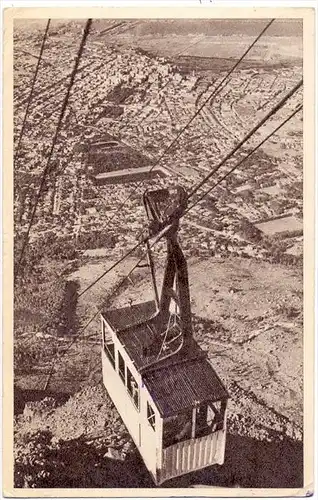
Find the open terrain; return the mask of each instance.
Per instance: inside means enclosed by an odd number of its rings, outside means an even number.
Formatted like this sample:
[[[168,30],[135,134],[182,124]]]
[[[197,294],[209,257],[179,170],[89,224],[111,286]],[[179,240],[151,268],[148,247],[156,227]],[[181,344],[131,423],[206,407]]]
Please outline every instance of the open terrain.
[[[116,36],[103,32],[111,23],[102,20],[94,23],[70,97],[70,101],[50,171],[30,235],[30,243],[25,256],[23,277],[15,284],[15,480],[17,486],[58,487],[131,487],[154,486],[117,412],[101,384],[99,309],[146,301],[152,293],[148,268],[137,268],[128,280],[123,280],[142,253],[136,252],[79,298],[79,293],[134,245],[146,222],[142,201],[143,190],[180,183],[188,190],[200,179],[302,78],[301,25],[285,21],[273,26],[233,75],[224,89],[209,103],[160,163],[171,173],[167,177],[128,183],[99,186],[94,181],[94,173],[144,165],[151,167],[266,23],[206,21],[185,23],[133,20],[115,30]],[[180,238],[188,261],[195,336],[230,392],[226,464],[177,479],[164,486],[208,485],[254,487],[302,487],[303,376],[302,189],[302,114],[297,115],[188,214],[181,222]],[[52,23],[23,138],[15,160],[15,256],[19,253],[54,132],[83,25],[82,21]],[[29,21],[16,26],[14,37],[14,105],[15,141],[17,145],[45,23]],[[303,98],[300,91],[222,170],[222,175],[288,115]],[[160,282],[164,263],[164,245],[159,245],[154,254]],[[109,144],[90,153],[90,145],[104,141]]]

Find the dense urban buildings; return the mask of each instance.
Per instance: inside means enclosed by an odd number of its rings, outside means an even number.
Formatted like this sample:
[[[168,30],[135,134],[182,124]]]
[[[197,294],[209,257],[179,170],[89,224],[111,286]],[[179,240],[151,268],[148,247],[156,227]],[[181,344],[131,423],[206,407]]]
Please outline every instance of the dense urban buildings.
[[[201,73],[197,76],[194,71],[183,73],[167,59],[131,49],[106,46],[95,33],[88,41],[71,95],[64,123],[60,133],[44,195],[38,208],[30,239],[44,238],[47,231],[59,237],[76,237],[94,231],[119,229],[126,236],[118,244],[118,251],[134,241],[134,232],[130,230],[133,216],[135,226],[141,227],[142,193],[148,186],[178,182],[189,188],[219,162],[225,155],[297,81],[301,68],[297,65],[275,68],[271,63],[260,68],[253,65],[235,71],[222,91],[206,105],[187,130],[160,161],[160,166],[170,171],[169,178],[104,186],[93,176],[117,170],[152,166],[222,79],[226,72],[215,72],[212,79]],[[288,231],[292,233],[283,245],[289,255],[295,253],[300,234],[298,230],[302,216],[302,158],[301,154],[302,126],[299,113],[288,126],[276,135],[190,212],[184,223],[188,237],[185,244],[190,247],[199,230],[201,245],[195,244],[197,253],[214,247],[215,252],[266,258],[268,251],[262,242],[245,234],[243,228],[277,218],[289,217]],[[74,37],[67,31],[63,34],[49,36],[24,135],[15,165],[15,222],[20,234],[26,229],[32,205],[63,101],[76,47]],[[15,129],[18,136],[30,88],[31,75],[36,63],[36,51],[43,35],[39,32],[27,39],[17,33],[15,43]],[[297,94],[237,155],[221,169],[222,175],[285,117],[302,98]],[[135,193],[121,211],[117,209],[131,193]]]

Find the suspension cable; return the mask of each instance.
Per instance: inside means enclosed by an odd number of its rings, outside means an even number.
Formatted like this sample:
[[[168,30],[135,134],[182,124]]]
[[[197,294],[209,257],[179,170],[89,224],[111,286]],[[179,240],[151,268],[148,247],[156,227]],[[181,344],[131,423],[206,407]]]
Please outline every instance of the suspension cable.
[[[151,167],[147,173],[151,173],[153,170],[161,161],[176,143],[182,135],[212,98],[217,95],[217,93],[221,91],[221,87],[225,81],[232,73],[242,61],[275,20],[276,19],[271,19],[255,39],[249,46],[238,60],[228,72],[225,76],[217,86],[209,95],[183,128],[179,132],[176,136],[163,152]],[[140,181],[135,187],[134,189],[121,204],[118,210],[122,210],[122,209],[140,186],[141,186],[143,181]],[[112,221],[115,215],[115,213],[108,221],[108,222]]]
[[[237,163],[203,194],[191,205],[187,208],[184,214],[188,212],[201,201],[216,187],[232,173],[243,163],[250,157],[268,140],[275,134],[303,108],[303,106],[301,103],[288,117],[271,132],[260,142],[245,156]]]
[[[239,166],[251,156],[253,155],[255,151],[261,147],[268,139],[276,133],[289,121],[304,107],[302,105],[298,105],[294,111],[280,124],[260,142],[254,147],[252,151],[242,159],[220,179],[212,186],[197,200],[185,211],[184,215],[188,212],[208,194],[213,189],[218,185]],[[96,317],[102,310],[104,306],[99,308],[89,320],[80,332],[71,342],[60,358],[65,355],[78,339],[82,336],[84,332]],[[129,272],[117,285],[109,298],[116,293],[125,281],[139,265],[144,258],[147,252],[144,252],[141,258],[136,263]],[[46,390],[53,375],[53,373],[56,363],[56,358],[52,364],[43,390]],[[88,287],[80,294],[79,293],[78,298],[90,288],[115,266],[112,266],[92,284]],[[149,247],[150,248],[156,244],[165,234],[163,233],[158,235]],[[141,243],[140,243],[127,253],[132,253]],[[123,260],[127,255],[120,259]]]
[[[70,73],[44,88],[43,92],[36,94],[37,99],[41,98],[42,93],[55,88],[58,90],[52,95],[47,98],[45,105],[41,107],[41,110],[50,105],[50,100],[63,92],[63,87],[60,89],[57,88],[66,81],[68,80],[72,73]],[[121,23],[115,24],[107,28],[107,32],[115,29],[123,25],[128,23],[122,21]],[[78,69],[78,74],[82,72],[90,66],[96,61],[92,61]],[[96,71],[103,67],[109,61],[105,62],[101,63],[93,70]],[[124,30],[127,31],[133,28],[130,25]],[[17,108],[21,106],[25,101],[21,101],[23,102],[17,104]],[[56,111],[53,111],[46,119],[50,117]],[[88,76],[87,74],[82,80]]]
[[[130,270],[119,282],[106,300],[110,300],[120,288],[127,279],[139,265],[143,261],[147,254],[148,249],[143,252],[142,256],[141,256]],[[61,354],[60,358],[64,356],[70,349],[79,339],[98,314],[100,314],[104,307],[104,305],[99,308],[80,331],[74,338],[67,347],[65,351]],[[56,365],[56,360],[57,356],[56,356],[52,363],[43,390],[46,390],[53,375],[53,372]],[[170,226],[159,233],[149,247],[150,250],[164,235],[169,230],[171,226]],[[90,287],[86,288],[82,293],[76,297],[79,298],[90,288],[96,283],[93,283]],[[113,266],[102,275],[96,282],[100,279],[115,266]],[[137,248],[137,246],[129,252],[130,253]],[[142,244],[144,242],[140,242],[138,246]],[[149,240],[146,237],[144,241]]]
[[[222,166],[226,162],[243,146],[260,127],[280,109],[286,103],[288,99],[292,97],[303,84],[303,79],[301,79],[267,114],[257,124],[219,163],[212,171],[203,178],[190,192],[188,196],[188,199],[192,197]]]
[[[123,25],[127,24],[128,23],[122,21],[120,22],[115,23],[101,31],[96,34],[96,38],[103,36],[110,31]]]
[[[244,138],[238,145],[234,148],[230,152],[198,185],[194,187],[188,196],[189,200],[216,172],[223,166],[223,164],[231,158],[234,154],[270,117],[274,115],[301,86],[303,83],[302,79],[301,81],[297,83],[279,103],[268,113],[266,115]],[[148,238],[144,238],[142,242],[138,243],[122,257],[118,263],[116,263],[107,270],[90,285],[80,294],[82,295],[90,288],[93,286],[118,264],[121,262],[140,245],[144,242],[146,242]],[[255,150],[263,144],[269,137],[268,137],[262,141]],[[276,129],[278,130],[289,120],[285,121]],[[191,207],[184,212],[186,213],[197,203],[194,203]],[[248,156],[241,161],[242,163]],[[291,119],[295,113],[288,119]],[[273,135],[274,131],[271,135]]]
[[[62,125],[63,120],[67,106],[71,90],[73,86],[74,82],[85,45],[92,23],[92,19],[88,19],[84,29],[82,38],[76,58],[67,91],[64,100],[58,122],[56,128],[55,134],[53,138],[52,144],[42,176],[39,189],[37,193],[31,216],[27,231],[24,239],[16,271],[16,275],[18,275],[29,238],[29,234],[33,224],[38,204],[45,184],[46,178],[49,172],[52,157]]]
[[[122,262],[130,255],[140,246],[141,246],[143,242],[139,241],[138,243],[127,252],[118,260],[111,266],[105,271],[95,280],[81,292],[78,296],[79,299],[83,294],[84,294],[103,278],[105,276]]]
[[[36,81],[40,66],[45,45],[50,25],[51,19],[48,19],[43,37],[39,55],[36,66],[31,85],[30,93],[27,101],[27,105],[22,125],[20,130],[15,156],[15,164],[19,157],[19,153],[22,140],[26,124],[33,95]]]

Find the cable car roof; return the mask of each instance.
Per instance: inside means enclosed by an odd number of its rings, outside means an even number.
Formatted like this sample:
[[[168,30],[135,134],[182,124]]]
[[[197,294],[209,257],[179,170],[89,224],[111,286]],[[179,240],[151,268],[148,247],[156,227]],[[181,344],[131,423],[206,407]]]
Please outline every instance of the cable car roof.
[[[206,354],[192,337],[190,341],[190,347],[188,351],[182,350],[169,359],[162,360],[147,368],[150,359],[145,354],[144,348],[151,345],[156,335],[147,325],[147,321],[155,314],[156,308],[154,300],[102,313],[104,318],[116,333],[119,340],[137,369],[142,374],[142,379],[159,411],[163,417],[168,417],[203,402],[223,400],[229,397],[227,392],[213,368],[206,358]]]
[[[143,303],[133,304],[129,306],[117,309],[109,310],[102,312],[102,315],[107,322],[116,333],[124,329],[145,321],[150,319],[157,311],[155,301],[148,301]]]
[[[154,301],[149,301],[143,303],[105,312],[101,314],[115,332],[117,337],[133,362],[138,371],[142,372],[145,367],[156,360],[156,355],[152,356],[145,352],[146,348],[151,346],[158,339],[158,335],[148,326],[151,325],[151,319],[157,311],[156,306]],[[191,346],[191,357],[206,356],[195,340],[192,337],[189,341]],[[173,361],[178,362],[185,359],[185,352],[181,351],[173,356]],[[168,366],[163,361],[159,361],[155,367]]]
[[[162,366],[158,369],[145,374],[143,378],[145,384],[150,394],[160,413],[164,417],[171,416],[193,407],[197,404],[210,401],[211,402],[228,399],[229,395],[220,380],[207,358],[189,360],[185,359],[179,363],[171,364],[167,366]]]

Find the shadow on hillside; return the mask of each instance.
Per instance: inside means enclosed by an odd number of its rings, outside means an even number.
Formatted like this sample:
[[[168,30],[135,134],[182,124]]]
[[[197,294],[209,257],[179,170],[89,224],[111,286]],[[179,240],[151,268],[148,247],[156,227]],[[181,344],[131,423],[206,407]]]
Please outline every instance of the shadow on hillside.
[[[48,391],[38,390],[22,389],[16,386],[15,385],[14,392],[14,415],[22,414],[26,403],[29,402],[41,401],[47,397],[51,397],[55,400],[57,405],[59,406],[65,403],[69,398],[70,394],[66,393],[46,392]]]
[[[303,484],[303,444],[284,437],[281,441],[277,432],[277,439],[273,442],[259,441],[251,438],[228,434],[227,438],[225,462],[222,466],[214,466],[167,482],[163,487],[188,487],[192,485],[205,485],[225,487],[258,488],[301,488]]]
[[[75,439],[64,441],[56,441],[50,431],[38,431],[29,436],[25,436],[16,443],[17,455],[14,468],[14,482],[16,488],[114,488],[155,487],[149,474],[136,450],[123,461],[108,458],[105,454],[108,449],[107,445],[99,450],[83,436]]]
[[[123,462],[109,458],[104,456],[106,449],[102,451],[89,444],[82,438],[63,442],[57,447],[45,446],[40,467],[34,459],[27,465],[24,461],[15,465],[15,481],[16,487],[32,486],[46,488],[62,487],[69,488],[151,488],[155,486],[137,450],[128,455]],[[303,463],[302,454],[302,444],[286,438],[280,441],[270,443],[258,441],[245,437],[229,435],[227,443],[226,458],[223,466],[215,466],[168,481],[161,487],[166,488],[185,488],[197,485],[204,486],[213,486],[255,488],[302,488]],[[25,478],[31,478],[35,483],[25,483]],[[43,476],[43,470],[49,471],[47,477]]]

